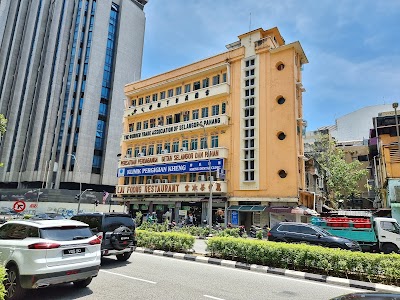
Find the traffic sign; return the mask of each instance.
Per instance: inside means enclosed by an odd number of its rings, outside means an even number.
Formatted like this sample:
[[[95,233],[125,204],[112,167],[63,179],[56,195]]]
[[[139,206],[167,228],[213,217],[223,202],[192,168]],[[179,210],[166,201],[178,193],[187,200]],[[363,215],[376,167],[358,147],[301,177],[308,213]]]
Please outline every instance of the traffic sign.
[[[24,201],[20,200],[18,201],[16,201],[13,206],[14,211],[19,212],[20,212],[24,211],[26,207],[26,203]]]

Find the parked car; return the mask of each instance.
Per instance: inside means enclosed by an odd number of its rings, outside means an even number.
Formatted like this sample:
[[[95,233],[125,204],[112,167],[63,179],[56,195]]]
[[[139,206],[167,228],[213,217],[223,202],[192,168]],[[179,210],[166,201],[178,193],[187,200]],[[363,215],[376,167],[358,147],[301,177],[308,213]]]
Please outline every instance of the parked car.
[[[80,288],[86,287],[98,273],[99,269],[101,256],[100,249],[101,240],[92,233],[88,225],[82,222],[67,220],[11,220],[0,227],[0,260],[7,269],[7,277],[4,283],[7,293],[6,297],[10,300],[23,298],[27,289],[35,289],[68,282],[73,282],[75,287]]]
[[[360,245],[356,242],[345,238],[335,236],[331,234],[325,230],[319,227],[315,226],[311,224],[291,222],[280,222],[273,227],[268,233],[268,238],[270,241],[294,243],[304,243],[334,248],[338,248],[356,251],[361,251]]]
[[[120,261],[124,261],[128,260],[135,248],[136,244],[135,225],[133,220],[130,215],[122,213],[104,213],[98,212],[96,213],[81,213],[70,218],[73,220],[77,220],[88,224],[94,233],[97,233],[102,236],[101,254],[104,256],[116,255],[116,258]]]
[[[37,214],[31,217],[30,219],[37,220],[47,220],[62,219],[66,219],[66,217],[61,214],[55,213],[39,213],[41,214]]]
[[[353,293],[340,296],[332,298],[331,300],[363,300],[361,299],[370,300],[400,300],[400,294],[398,293],[394,293],[374,292],[369,292],[367,293]]]

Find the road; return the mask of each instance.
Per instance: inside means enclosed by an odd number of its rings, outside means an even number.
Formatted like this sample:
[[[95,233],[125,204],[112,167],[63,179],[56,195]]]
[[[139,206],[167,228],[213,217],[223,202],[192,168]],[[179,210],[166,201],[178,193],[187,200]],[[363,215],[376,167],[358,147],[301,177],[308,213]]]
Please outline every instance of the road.
[[[139,253],[134,253],[128,262],[119,262],[113,258],[106,258],[103,264],[98,277],[94,279],[87,289],[77,290],[71,284],[39,290],[29,292],[27,299],[111,299],[115,300],[126,299],[181,299],[185,300],[198,299],[232,300],[237,299],[272,299],[276,300],[281,299],[329,299],[336,296],[358,291],[360,290],[321,283],[270,274],[264,274],[246,270],[228,268],[220,266]]]

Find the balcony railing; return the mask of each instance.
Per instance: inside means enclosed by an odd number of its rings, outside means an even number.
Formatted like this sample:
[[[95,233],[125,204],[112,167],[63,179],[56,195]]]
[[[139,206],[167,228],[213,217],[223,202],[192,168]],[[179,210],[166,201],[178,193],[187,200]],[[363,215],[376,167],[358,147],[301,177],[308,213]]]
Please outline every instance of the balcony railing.
[[[210,127],[228,126],[228,116],[224,114],[225,115],[218,115],[206,118],[199,119],[165,125],[163,126],[159,126],[138,131],[123,134],[122,141],[129,141],[134,140],[147,139],[156,136],[162,135],[163,137],[167,134],[172,133],[177,133],[191,131],[198,129],[203,130],[200,124],[204,125],[205,128]]]
[[[194,194],[198,195],[201,194],[208,195],[210,190],[209,188],[210,184],[208,181],[199,181],[197,182],[190,182],[168,183],[134,184],[136,185],[117,185],[116,190],[117,196],[141,195],[162,194]],[[212,181],[212,193],[215,195],[219,195],[227,193],[227,182],[223,181]]]
[[[193,161],[203,159],[208,159],[208,149],[192,150],[188,151],[182,148],[181,148],[179,152],[163,153],[163,154],[143,156],[139,157],[121,157],[118,168],[123,167],[141,165],[162,164],[167,162],[171,163],[183,161]],[[228,158],[228,149],[223,147],[216,148],[210,148],[210,158]]]
[[[229,83],[222,83],[220,84],[201,89],[175,96],[166,98],[158,101],[147,103],[137,106],[131,106],[125,109],[124,113],[124,117],[127,117],[144,113],[165,108],[184,103],[206,99],[208,100],[218,96],[229,95]]]

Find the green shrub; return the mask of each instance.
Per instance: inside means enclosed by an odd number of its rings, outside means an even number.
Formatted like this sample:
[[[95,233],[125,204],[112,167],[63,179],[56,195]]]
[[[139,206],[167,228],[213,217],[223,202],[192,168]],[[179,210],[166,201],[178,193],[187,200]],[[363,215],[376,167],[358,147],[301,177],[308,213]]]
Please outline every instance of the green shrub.
[[[400,254],[380,254],[355,252],[339,249],[326,248],[322,247],[303,244],[292,244],[272,242],[257,240],[251,240],[228,237],[212,237],[207,242],[207,248],[211,255],[226,259],[233,259],[251,264],[258,264],[273,267],[285,268],[328,275],[389,284],[400,285]]]
[[[195,241],[195,237],[188,234],[176,232],[161,232],[141,230],[136,230],[137,238],[137,246],[141,247],[160,250],[176,252],[185,251],[192,249]]]
[[[4,300],[6,292],[4,284],[3,284],[6,277],[6,272],[5,268],[1,266],[0,269],[0,300]]]

